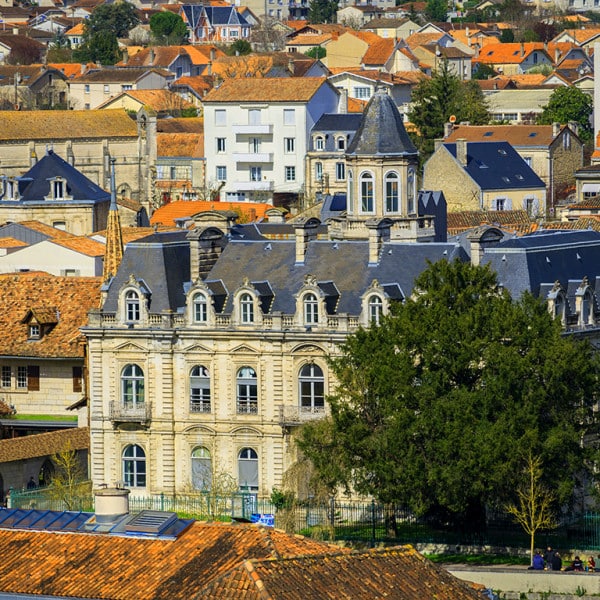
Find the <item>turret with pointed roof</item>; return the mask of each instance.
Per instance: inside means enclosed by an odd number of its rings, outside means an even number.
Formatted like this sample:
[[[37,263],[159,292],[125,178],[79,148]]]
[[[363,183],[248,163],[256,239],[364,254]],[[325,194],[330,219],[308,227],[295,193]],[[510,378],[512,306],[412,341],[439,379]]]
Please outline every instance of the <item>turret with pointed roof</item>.
[[[111,161],[111,201],[108,216],[106,235],[106,247],[104,260],[103,279],[105,282],[114,277],[121,262],[123,254],[123,246],[121,225],[116,198],[115,165],[114,157]]]

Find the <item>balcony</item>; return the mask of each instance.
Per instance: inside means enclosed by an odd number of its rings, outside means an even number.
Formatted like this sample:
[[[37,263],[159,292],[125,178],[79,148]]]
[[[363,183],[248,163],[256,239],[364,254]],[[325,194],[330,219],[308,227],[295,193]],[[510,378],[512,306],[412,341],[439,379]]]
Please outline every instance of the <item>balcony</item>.
[[[253,135],[260,134],[267,135],[273,133],[273,124],[233,124],[232,127],[232,132],[237,135]]]
[[[279,423],[281,427],[289,427],[298,426],[306,422],[324,417],[327,413],[325,407],[307,407],[279,406]]]
[[[109,409],[109,418],[114,423],[133,423],[148,424],[151,419],[151,403],[134,403],[111,402]]]
[[[273,153],[233,153],[233,158],[236,163],[273,163]]]
[[[241,191],[271,191],[274,189],[274,185],[273,181],[267,180],[261,181],[237,181],[232,183],[232,188]]]

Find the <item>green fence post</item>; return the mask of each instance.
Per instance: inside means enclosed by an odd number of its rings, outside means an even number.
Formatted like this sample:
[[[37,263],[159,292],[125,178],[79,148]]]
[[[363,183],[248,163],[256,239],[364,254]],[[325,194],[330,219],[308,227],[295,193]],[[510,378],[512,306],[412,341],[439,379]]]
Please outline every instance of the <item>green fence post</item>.
[[[376,500],[372,499],[371,504],[371,539],[370,543],[371,547],[375,547],[376,535],[376,518],[375,501]]]

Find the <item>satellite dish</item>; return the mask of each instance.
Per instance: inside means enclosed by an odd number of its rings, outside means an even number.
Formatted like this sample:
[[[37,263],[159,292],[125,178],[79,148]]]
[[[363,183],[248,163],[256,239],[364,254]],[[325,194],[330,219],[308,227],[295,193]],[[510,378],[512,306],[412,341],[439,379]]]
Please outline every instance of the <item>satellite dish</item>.
[[[456,121],[456,117],[455,115],[451,115],[449,118],[449,122],[451,123],[455,123]]]

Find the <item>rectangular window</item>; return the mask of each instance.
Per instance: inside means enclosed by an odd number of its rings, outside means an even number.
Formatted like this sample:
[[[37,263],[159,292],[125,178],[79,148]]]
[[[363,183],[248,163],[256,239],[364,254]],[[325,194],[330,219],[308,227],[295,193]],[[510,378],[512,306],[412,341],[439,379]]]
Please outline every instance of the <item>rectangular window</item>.
[[[226,126],[226,111],[223,109],[216,109],[215,112],[215,126]]]
[[[27,368],[27,386],[30,391],[40,391],[40,371],[39,366],[33,365],[29,365]]]
[[[72,374],[73,392],[83,392],[83,368],[80,366],[73,366],[72,369]]]
[[[336,164],[336,180],[341,181],[345,180],[346,179],[345,168],[345,163],[343,162],[339,162],[337,163]]]
[[[294,166],[286,166],[285,169],[285,180],[289,182],[290,181],[295,181],[296,179],[296,167]]]
[[[256,167],[252,166],[254,167],[250,167],[250,180],[254,182],[261,181],[262,179],[262,171],[261,167]]]
[[[122,91],[129,91],[133,89],[133,86],[130,84],[123,84],[122,87]]]
[[[2,365],[1,376],[1,384],[2,388],[10,388],[11,386],[11,367],[6,365],[4,365],[3,367]]]
[[[523,158],[523,159],[527,165],[531,168],[532,166],[532,157],[528,156],[524,157]]]
[[[249,109],[248,112],[248,121],[249,125],[260,125],[261,123],[261,110],[259,109]]]
[[[105,84],[104,87],[104,92],[105,94],[109,94],[110,92],[110,86],[107,84]]]
[[[315,165],[315,180],[320,182],[323,178],[323,166],[321,162],[316,162]]]
[[[260,152],[261,144],[261,139],[259,138],[250,138],[249,143],[249,151],[250,153],[254,153],[256,154]]]
[[[28,380],[27,375],[27,366],[17,366],[17,389],[27,389],[27,384]]]
[[[295,151],[295,138],[284,138],[284,149],[285,153],[294,153]]]
[[[227,171],[226,166],[217,166],[216,169],[216,177],[218,181],[226,181],[227,175]]]
[[[505,209],[505,199],[501,198],[495,200],[495,210],[500,211],[506,210]]]
[[[32,339],[39,339],[40,337],[40,326],[37,324],[30,324],[29,327],[29,338]]]
[[[216,138],[216,147],[217,153],[225,153],[226,149],[226,138]]]
[[[295,125],[295,109],[284,109],[284,125]]]
[[[369,99],[371,95],[371,89],[368,87],[354,87],[353,92],[354,90],[354,97],[358,99]]]
[[[84,93],[89,94],[90,92],[90,86],[89,84],[85,84],[84,87]]]

